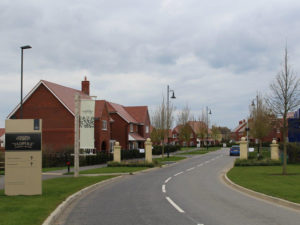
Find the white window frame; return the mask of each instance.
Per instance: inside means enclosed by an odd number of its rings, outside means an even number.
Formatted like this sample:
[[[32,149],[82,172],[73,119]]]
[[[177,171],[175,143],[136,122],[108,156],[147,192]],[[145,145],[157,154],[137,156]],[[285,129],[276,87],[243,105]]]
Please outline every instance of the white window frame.
[[[107,121],[106,120],[102,120],[102,130],[107,130]],[[105,125],[105,126],[104,127],[104,125]]]
[[[134,132],[133,129],[133,124],[130,124],[130,131],[131,133]]]
[[[147,125],[145,129],[145,131],[148,135],[149,131],[149,126]]]

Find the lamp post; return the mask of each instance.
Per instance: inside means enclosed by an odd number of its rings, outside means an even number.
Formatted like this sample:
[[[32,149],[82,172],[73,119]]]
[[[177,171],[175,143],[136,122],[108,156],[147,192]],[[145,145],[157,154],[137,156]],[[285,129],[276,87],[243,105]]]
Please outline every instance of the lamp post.
[[[211,108],[210,110],[207,106],[206,108],[207,118],[207,144],[206,142],[207,149],[208,151],[208,135],[209,131],[208,133],[209,127],[209,120],[208,115],[211,114],[209,115],[213,114],[211,112]]]
[[[171,97],[172,99],[176,99],[174,92],[174,90],[170,90],[169,87],[169,85],[167,85],[167,133],[168,131],[167,136],[167,144],[168,142],[169,126],[169,93],[172,92],[172,96]],[[169,149],[168,147],[167,156],[168,158],[169,156]]]
[[[23,115],[21,114],[23,114],[22,110],[23,100],[23,53],[24,49],[28,49],[33,48],[29,45],[25,45],[27,46],[23,46],[19,47],[21,48],[21,94],[20,109],[20,119],[22,119]]]

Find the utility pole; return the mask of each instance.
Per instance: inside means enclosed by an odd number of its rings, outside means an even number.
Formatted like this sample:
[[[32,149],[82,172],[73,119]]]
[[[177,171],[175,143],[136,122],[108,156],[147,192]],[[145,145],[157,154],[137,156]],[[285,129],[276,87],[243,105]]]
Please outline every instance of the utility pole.
[[[80,114],[80,97],[79,93],[76,93],[75,96],[75,116],[74,121],[75,119],[74,126],[75,131],[74,138],[75,142],[74,143],[74,177],[78,177],[79,175],[79,132]]]

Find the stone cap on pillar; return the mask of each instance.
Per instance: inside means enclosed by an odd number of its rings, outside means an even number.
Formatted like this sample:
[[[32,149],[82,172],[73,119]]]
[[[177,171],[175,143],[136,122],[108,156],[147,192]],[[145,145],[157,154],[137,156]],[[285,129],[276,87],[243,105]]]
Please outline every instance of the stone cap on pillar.
[[[145,144],[152,144],[151,139],[149,138],[147,138]]]
[[[119,142],[115,142],[115,146],[119,146],[120,145]]]

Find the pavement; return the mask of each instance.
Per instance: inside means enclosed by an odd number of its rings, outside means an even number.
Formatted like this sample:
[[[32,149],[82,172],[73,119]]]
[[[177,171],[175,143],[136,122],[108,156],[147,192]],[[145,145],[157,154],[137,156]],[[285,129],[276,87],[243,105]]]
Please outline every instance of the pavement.
[[[298,211],[248,196],[230,188],[221,181],[220,177],[224,170],[233,163],[234,157],[228,157],[228,148],[203,155],[196,155],[191,158],[157,170],[152,170],[146,173],[139,173],[135,175],[122,177],[106,184],[82,196],[69,205],[64,212],[57,220],[55,224],[74,225],[79,225],[86,224],[91,225],[95,224],[99,225],[103,224],[108,225],[130,225],[134,224],[145,225],[155,225],[159,224],[170,225],[253,225],[292,225],[299,224],[300,218],[300,213]]]

